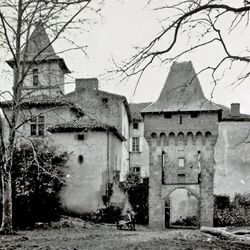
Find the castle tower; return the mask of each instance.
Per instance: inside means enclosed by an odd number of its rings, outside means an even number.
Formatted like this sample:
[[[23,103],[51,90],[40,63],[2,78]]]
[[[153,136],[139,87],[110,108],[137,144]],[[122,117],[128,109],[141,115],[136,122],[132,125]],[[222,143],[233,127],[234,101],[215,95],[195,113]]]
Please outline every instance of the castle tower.
[[[25,78],[22,92],[22,96],[28,97],[41,94],[54,97],[55,96],[59,96],[64,94],[64,75],[70,72],[65,63],[63,59],[56,55],[44,27],[42,23],[38,23],[21,53],[21,61],[25,66],[25,68],[28,72]],[[6,61],[13,69],[15,64],[13,59]]]
[[[214,168],[214,147],[218,133],[218,123],[221,111],[219,107],[205,98],[198,79],[191,62],[184,62],[182,63],[174,63],[171,68],[165,84],[157,101],[146,107],[141,112],[144,117],[144,123],[145,129],[144,135],[149,144],[150,159],[149,172],[150,183],[149,198],[149,223],[151,227],[161,229],[165,227],[167,218],[166,205],[170,196],[175,190],[182,189],[186,189],[191,195],[197,199],[197,214],[198,226],[213,226],[213,190]]]

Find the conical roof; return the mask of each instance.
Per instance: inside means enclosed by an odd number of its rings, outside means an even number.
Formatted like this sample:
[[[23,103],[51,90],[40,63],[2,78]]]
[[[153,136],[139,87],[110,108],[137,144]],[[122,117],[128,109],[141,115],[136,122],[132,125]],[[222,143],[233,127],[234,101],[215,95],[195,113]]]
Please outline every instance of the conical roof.
[[[179,63],[174,63],[171,68],[167,78],[165,84],[157,101],[148,106],[142,110],[142,113],[153,112],[165,112],[188,111],[198,111],[219,110],[220,108],[212,102],[207,100],[204,96],[203,92],[201,88],[200,83],[191,62],[183,62]]]
[[[30,62],[34,60],[35,62],[46,61],[57,60],[64,71],[66,73],[70,73],[70,72],[65,63],[63,59],[56,55],[54,50],[51,44],[43,24],[40,21],[36,26],[30,37],[30,38],[27,43],[23,49],[21,53],[21,60],[23,61]],[[13,59],[7,61],[8,64],[12,67],[13,67],[14,63]],[[25,54],[25,59],[24,57]]]

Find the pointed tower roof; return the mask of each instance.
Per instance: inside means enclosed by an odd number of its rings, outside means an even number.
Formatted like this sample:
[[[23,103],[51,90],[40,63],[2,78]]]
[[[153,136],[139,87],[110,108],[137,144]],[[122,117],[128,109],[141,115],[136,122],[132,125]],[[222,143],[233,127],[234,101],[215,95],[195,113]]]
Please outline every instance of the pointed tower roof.
[[[49,61],[56,60],[59,62],[60,66],[65,73],[70,73],[70,72],[65,63],[63,59],[56,55],[54,50],[51,44],[43,24],[40,21],[36,26],[29,39],[26,44],[21,53],[21,57],[23,61],[24,59],[24,55],[26,55],[26,59],[25,57],[26,62],[34,61],[38,62],[45,61]],[[7,61],[8,64],[12,67],[13,67],[14,63],[13,59]]]
[[[191,62],[182,62],[180,63],[175,63],[172,65],[164,86],[158,99],[156,102],[151,104],[141,111],[142,113],[155,112],[167,112],[190,111],[199,111],[220,110],[220,108],[212,102],[205,98],[195,71]]]

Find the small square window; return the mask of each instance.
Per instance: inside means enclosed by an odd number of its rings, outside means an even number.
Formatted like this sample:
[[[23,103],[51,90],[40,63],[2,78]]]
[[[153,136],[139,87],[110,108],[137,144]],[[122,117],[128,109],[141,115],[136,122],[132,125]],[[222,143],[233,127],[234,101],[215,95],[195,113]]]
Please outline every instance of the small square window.
[[[78,140],[84,140],[84,134],[78,134],[77,137]]]
[[[141,167],[137,166],[136,167],[132,167],[130,168],[130,172],[137,174],[140,174],[141,172]]]
[[[198,116],[198,112],[192,112],[191,114],[191,118],[197,118]]]
[[[164,118],[169,119],[173,118],[172,117],[172,114],[170,113],[164,113]]]
[[[102,98],[102,101],[103,105],[107,106],[108,104],[108,98]]]
[[[139,123],[135,122],[133,124],[133,129],[138,129],[138,124]]]

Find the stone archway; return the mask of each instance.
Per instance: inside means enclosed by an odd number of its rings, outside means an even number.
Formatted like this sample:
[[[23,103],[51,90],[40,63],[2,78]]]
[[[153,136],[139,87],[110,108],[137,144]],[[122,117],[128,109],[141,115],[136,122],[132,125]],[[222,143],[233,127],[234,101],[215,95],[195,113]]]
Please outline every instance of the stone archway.
[[[165,228],[169,227],[178,226],[188,226],[197,227],[199,224],[199,217],[200,209],[199,204],[200,206],[199,199],[198,186],[196,187],[181,186],[175,185],[177,186],[171,186],[166,187],[163,193],[164,201],[164,222]]]

